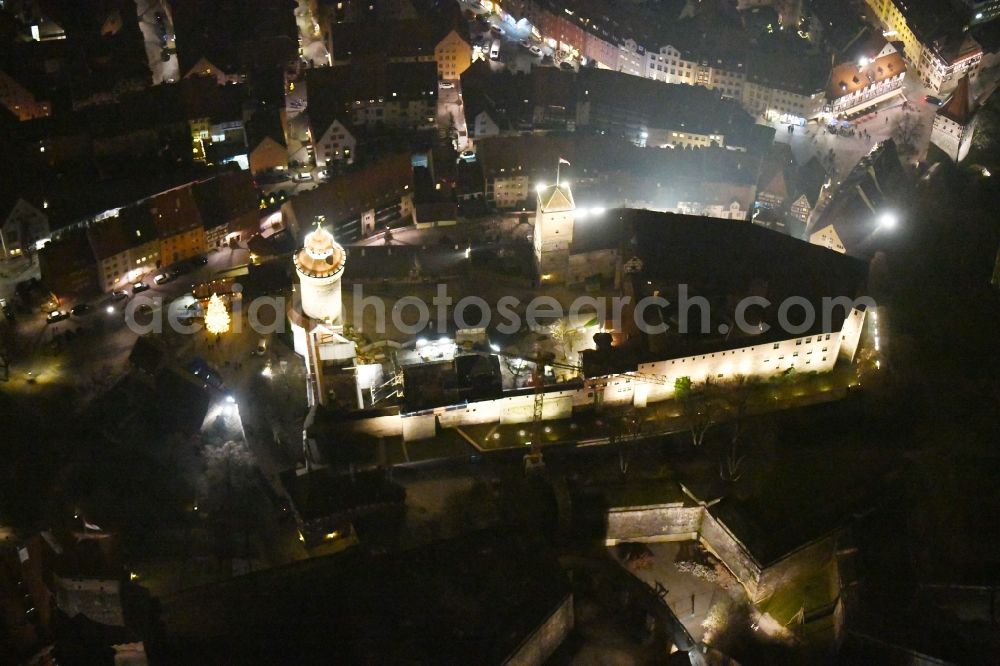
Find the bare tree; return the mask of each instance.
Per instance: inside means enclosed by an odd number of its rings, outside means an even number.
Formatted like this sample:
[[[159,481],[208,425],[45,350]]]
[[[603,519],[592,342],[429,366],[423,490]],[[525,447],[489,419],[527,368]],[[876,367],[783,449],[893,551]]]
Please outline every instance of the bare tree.
[[[718,387],[710,379],[699,385],[694,384],[689,377],[680,377],[675,382],[675,395],[681,406],[682,414],[692,439],[693,446],[700,447],[709,430],[717,423],[724,410],[718,398]]]
[[[745,431],[745,418],[748,413],[750,400],[755,390],[760,384],[759,380],[742,375],[738,375],[733,379],[722,386],[723,391],[722,396],[732,420],[732,428],[728,448],[720,463],[720,476],[724,481],[735,482],[742,476],[741,466],[747,456],[741,453],[741,445]]]
[[[892,137],[904,152],[913,152],[923,129],[923,123],[916,115],[908,113],[902,113],[896,120],[893,126]]]
[[[522,379],[531,376],[531,364],[520,358],[508,356],[501,356],[507,370],[515,378],[515,385],[519,385]]]
[[[211,518],[215,539],[215,554],[220,560],[232,557],[245,556],[249,554],[250,533],[254,526],[256,518],[255,514],[254,495],[257,482],[253,456],[245,442],[232,440],[206,444],[201,451],[203,470],[200,481],[199,500]]]
[[[557,322],[552,325],[550,329],[550,335],[559,345],[561,359],[568,362],[574,346],[580,335],[580,331],[576,328],[569,325],[565,318],[560,318]]]
[[[609,442],[617,451],[619,462],[619,468],[622,475],[627,475],[630,463],[631,444],[640,438],[643,428],[643,422],[642,417],[638,410],[633,407],[620,414],[609,418]]]

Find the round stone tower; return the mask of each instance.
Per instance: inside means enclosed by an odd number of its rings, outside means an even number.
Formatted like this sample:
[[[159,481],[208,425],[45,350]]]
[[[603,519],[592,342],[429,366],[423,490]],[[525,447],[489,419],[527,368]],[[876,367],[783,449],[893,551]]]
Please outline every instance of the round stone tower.
[[[300,281],[301,308],[304,314],[309,318],[334,324],[342,324],[341,280],[346,262],[346,253],[343,247],[336,242],[332,234],[324,229],[320,218],[317,222],[317,228],[305,236],[303,246],[294,256],[294,262]]]

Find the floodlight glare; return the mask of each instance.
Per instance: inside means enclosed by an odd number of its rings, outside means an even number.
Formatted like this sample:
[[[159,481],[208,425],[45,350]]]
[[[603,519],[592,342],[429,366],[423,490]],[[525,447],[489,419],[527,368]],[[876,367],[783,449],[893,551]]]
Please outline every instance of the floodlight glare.
[[[898,222],[897,216],[891,212],[885,212],[880,215],[878,223],[880,228],[889,229],[895,228]]]

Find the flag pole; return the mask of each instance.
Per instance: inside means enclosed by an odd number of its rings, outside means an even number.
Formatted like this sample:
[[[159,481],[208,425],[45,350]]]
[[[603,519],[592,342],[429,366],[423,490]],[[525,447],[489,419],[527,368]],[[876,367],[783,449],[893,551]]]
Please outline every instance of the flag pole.
[[[557,162],[557,172],[556,187],[558,188],[560,184],[560,170],[562,161],[561,157]]]

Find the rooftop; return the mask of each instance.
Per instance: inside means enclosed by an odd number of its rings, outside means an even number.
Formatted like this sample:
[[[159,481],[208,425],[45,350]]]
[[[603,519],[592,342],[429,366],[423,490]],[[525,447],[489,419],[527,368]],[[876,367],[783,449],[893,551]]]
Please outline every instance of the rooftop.
[[[949,61],[965,49],[963,43],[970,40],[975,43],[966,31],[966,20],[958,6],[937,0],[890,0],[904,17],[907,25],[920,42],[933,48],[943,57]]]
[[[894,77],[906,71],[906,65],[900,53],[895,52],[880,57],[863,66],[857,62],[852,61],[839,64],[832,69],[827,90],[827,99],[832,100],[852,94],[869,86]]]
[[[342,225],[353,220],[369,209],[378,209],[395,201],[412,189],[412,170],[410,156],[406,154],[399,154],[366,165],[299,195],[282,205],[284,209],[291,211],[303,231],[318,216],[324,216],[332,225],[334,236],[350,242],[360,236],[360,229],[346,230]]]
[[[376,55],[384,55],[390,58],[409,58],[432,57],[438,43],[454,29],[467,41],[465,23],[460,17],[446,15],[434,17],[370,22],[334,23],[330,25],[329,41],[333,47],[332,57],[335,62],[344,62],[354,59]]]
[[[775,435],[788,453],[784,464],[770,473],[753,496],[742,498],[728,496],[708,510],[744,543],[757,562],[765,566],[807,543],[848,524],[855,514],[870,508],[884,493],[887,478],[894,469],[892,454],[858,450],[864,436],[841,429],[836,425],[857,417],[857,411],[853,404],[843,401],[804,408],[801,413],[788,412],[774,417]],[[811,443],[802,448],[795,445],[807,440]]]
[[[555,212],[566,211],[575,209],[575,205],[572,192],[569,186],[565,184],[554,184],[545,187],[537,191],[538,204],[543,212]]]
[[[810,50],[807,42],[796,37],[788,40],[772,40],[764,42],[749,53],[747,67],[747,78],[751,81],[772,88],[807,96],[812,95],[824,89],[829,72],[829,60],[821,54]]]
[[[157,231],[162,239],[202,227],[202,219],[191,186],[183,186],[155,195],[149,202],[150,208]]]
[[[147,204],[141,203],[121,209],[116,216],[90,226],[87,231],[90,244],[96,258],[102,260],[116,255],[139,245],[157,240],[156,230]]]
[[[404,412],[416,412],[436,407],[458,404],[468,400],[497,399],[502,393],[500,364],[498,356],[488,355],[467,354],[445,361],[413,364],[403,368],[405,404]]]
[[[712,322],[732,322],[735,305],[746,296],[765,297],[770,304],[758,314],[769,329],[756,335],[748,335],[733,330],[729,335],[689,333],[674,333],[675,325],[663,336],[648,339],[646,352],[657,358],[674,358],[708,349],[715,351],[794,337],[783,330],[778,321],[778,304],[790,297],[804,298],[815,305],[816,321],[803,335],[811,335],[828,329],[822,321],[822,299],[846,296],[853,299],[863,294],[867,271],[863,262],[745,222],[635,210],[616,210],[605,215],[608,220],[627,225],[635,255],[642,260],[644,268],[638,282],[637,293],[657,289],[673,304],[663,312],[668,320],[675,316],[678,299],[675,289],[679,285],[686,285],[690,296],[697,295],[706,298],[711,306]],[[838,331],[846,312],[834,307],[829,327]]]
[[[585,68],[577,76],[578,103],[589,102],[591,106],[591,124],[599,125],[602,109],[627,109],[628,122],[652,128],[682,130],[702,134],[723,134],[727,145],[745,145],[755,120],[735,100],[722,98],[718,92],[699,86],[668,84],[609,70]]]
[[[178,57],[182,74],[188,72],[203,56],[227,73],[251,70],[259,67],[280,66],[295,57],[297,32],[293,12],[296,3],[289,0],[270,2],[257,2],[246,0],[228,0],[224,2],[202,2],[198,0],[176,0],[170,4],[173,25],[177,35]]]
[[[976,101],[971,92],[968,73],[959,80],[957,87],[936,113],[964,126],[970,123],[975,113],[977,106]]]
[[[810,219],[806,233],[810,236],[831,225],[847,253],[857,256],[867,256],[876,249],[874,244],[877,217],[887,210],[903,210],[907,204],[909,178],[904,171],[894,142],[890,139],[876,145],[843,180],[827,201],[825,207]]]
[[[437,70],[435,62],[390,62],[376,58],[346,65],[308,69],[306,76],[310,114],[322,119],[328,125],[335,118],[353,117],[352,108],[380,102],[396,102],[403,104],[411,100],[425,99],[433,103],[437,93]]]
[[[197,182],[193,187],[193,194],[206,228],[215,227],[248,215],[255,217],[259,214],[258,203],[258,195],[249,171],[235,170],[223,173],[215,177]]]
[[[306,523],[335,516],[345,519],[368,507],[379,505],[402,505],[406,494],[403,487],[387,479],[381,470],[359,472],[353,475],[342,475],[331,473],[327,468],[301,473],[291,470],[282,474],[281,483],[300,518]]]
[[[561,167],[562,177],[573,182],[574,192],[578,181],[598,177],[604,174],[621,172],[657,180],[664,187],[668,187],[680,179],[748,184],[756,183],[759,158],[755,154],[711,148],[694,151],[638,147],[624,139],[607,135],[576,133],[569,135],[529,135],[489,137],[478,140],[478,159],[487,178],[520,172],[542,182],[554,180],[557,161],[561,156],[572,163]]]
[[[322,278],[334,275],[342,270],[346,261],[346,254],[342,246],[336,243],[332,234],[321,226],[317,225],[317,228],[306,235],[303,241],[303,246],[294,256],[295,265],[298,271],[310,277]]]

